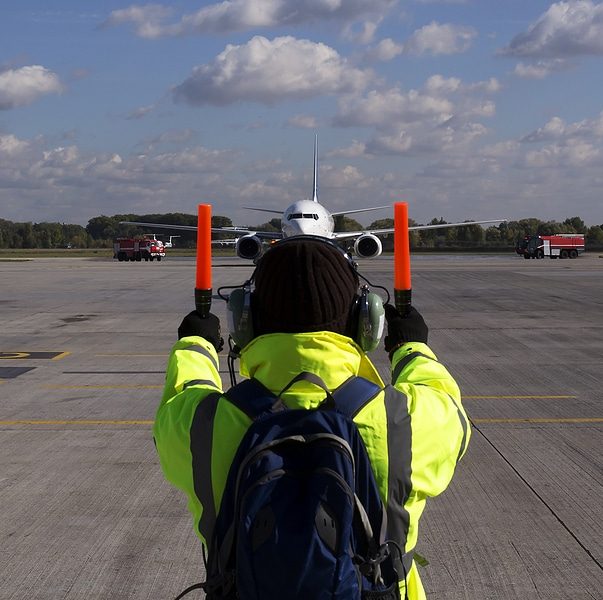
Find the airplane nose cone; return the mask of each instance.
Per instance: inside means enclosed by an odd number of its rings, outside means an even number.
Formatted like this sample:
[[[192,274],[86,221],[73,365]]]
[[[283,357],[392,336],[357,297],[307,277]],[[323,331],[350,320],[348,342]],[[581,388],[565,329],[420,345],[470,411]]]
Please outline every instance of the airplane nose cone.
[[[306,220],[301,220],[297,222],[297,223],[300,233],[305,234],[310,234],[315,232],[315,227],[311,226],[314,224]]]
[[[328,235],[324,227],[318,220],[308,219],[300,220],[296,223],[300,234],[305,235],[311,235],[327,237]]]

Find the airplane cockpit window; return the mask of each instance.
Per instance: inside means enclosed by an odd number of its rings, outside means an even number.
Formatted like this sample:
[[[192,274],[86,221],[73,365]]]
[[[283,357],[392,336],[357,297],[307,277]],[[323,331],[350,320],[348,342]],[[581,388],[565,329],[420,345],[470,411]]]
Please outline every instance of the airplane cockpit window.
[[[314,213],[292,213],[287,216],[287,220],[296,219],[311,219],[318,220],[319,218],[318,214]]]

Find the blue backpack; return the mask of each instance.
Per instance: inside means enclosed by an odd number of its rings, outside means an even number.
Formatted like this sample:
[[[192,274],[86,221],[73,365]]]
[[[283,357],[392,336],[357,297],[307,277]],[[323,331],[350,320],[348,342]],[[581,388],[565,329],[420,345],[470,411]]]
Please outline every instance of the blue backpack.
[[[224,396],[251,418],[252,422],[238,449],[230,469],[209,549],[206,567],[207,579],[203,586],[208,600],[374,600],[395,600],[400,598],[399,585],[389,542],[385,540],[386,514],[364,444],[352,417],[377,395],[382,388],[361,377],[352,377],[331,394],[320,378],[310,373],[300,373],[285,389],[301,380],[311,381],[326,391],[325,401],[315,410],[288,409],[279,398],[253,378],[231,388]],[[393,544],[401,557],[401,549]]]

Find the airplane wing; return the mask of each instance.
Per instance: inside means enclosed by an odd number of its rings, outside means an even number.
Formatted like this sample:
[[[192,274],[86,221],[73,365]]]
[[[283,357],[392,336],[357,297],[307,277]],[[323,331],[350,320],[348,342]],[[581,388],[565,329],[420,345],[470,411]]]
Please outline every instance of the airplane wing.
[[[374,210],[387,209],[391,209],[391,204],[386,206],[369,207],[360,209],[348,210],[337,212],[331,212],[332,217],[333,216],[346,215],[350,214],[370,211]]]
[[[211,244],[213,245],[220,246],[233,246],[237,244],[238,238],[231,238],[229,239],[219,239],[211,240]]]
[[[374,210],[387,209],[391,208],[390,204],[385,206],[369,207],[360,209],[348,210],[337,212],[331,212],[330,214],[333,216],[346,215],[350,214],[370,211]],[[283,212],[278,210],[269,209],[265,208],[244,206],[245,209],[258,211],[265,212],[282,216]]]
[[[506,222],[506,219],[496,219],[498,220],[474,221],[469,221],[457,223],[452,223],[428,225],[409,226],[409,231],[423,230],[445,228],[473,225],[478,224],[497,223]],[[394,228],[388,228],[384,229],[378,229],[349,232],[333,232],[333,239],[346,239],[356,237],[365,234],[382,235],[394,233]]]
[[[250,229],[242,227],[230,227],[216,228],[212,227],[211,229],[212,233],[223,233],[247,235],[254,235],[261,239],[279,239],[283,236],[281,232],[266,232],[250,230]],[[143,222],[120,221],[120,224],[131,225],[162,229],[168,229],[190,231],[197,231],[197,226]]]
[[[282,216],[283,212],[282,210],[268,209],[267,208],[253,207],[243,206],[242,208],[249,210],[253,210],[263,212],[265,212]]]

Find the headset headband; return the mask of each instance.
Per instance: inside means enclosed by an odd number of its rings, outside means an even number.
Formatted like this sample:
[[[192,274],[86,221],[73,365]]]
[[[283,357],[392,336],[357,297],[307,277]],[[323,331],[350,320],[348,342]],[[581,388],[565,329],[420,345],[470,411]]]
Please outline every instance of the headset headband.
[[[269,248],[256,262],[255,268],[257,269],[261,262],[268,253],[286,244],[299,241],[320,243],[331,247],[338,251],[348,264],[356,276],[358,277],[359,275],[356,263],[348,252],[347,252],[331,239],[316,235],[301,234],[294,236],[289,236],[275,241]],[[255,270],[249,279],[244,285],[253,282],[255,278]]]

